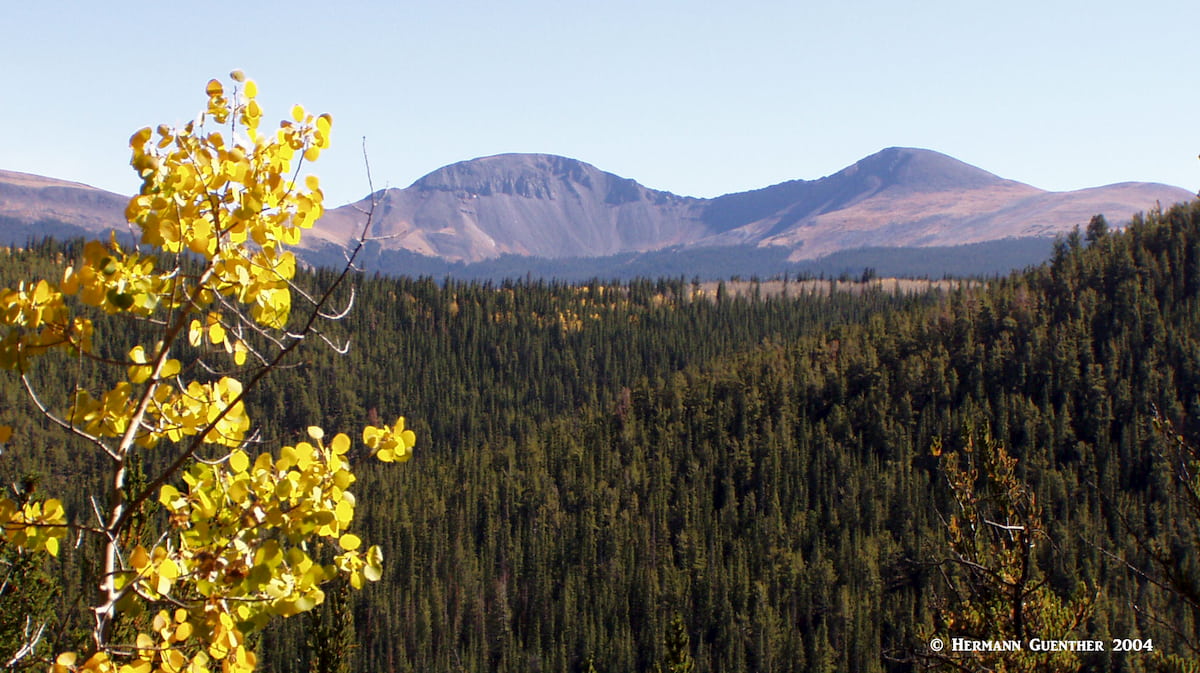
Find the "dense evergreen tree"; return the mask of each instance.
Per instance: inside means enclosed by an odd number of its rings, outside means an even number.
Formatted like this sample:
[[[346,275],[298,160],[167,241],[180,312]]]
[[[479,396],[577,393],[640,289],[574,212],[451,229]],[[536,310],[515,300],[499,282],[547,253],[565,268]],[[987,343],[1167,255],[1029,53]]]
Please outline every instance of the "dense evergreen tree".
[[[411,469],[391,473],[368,467],[360,476],[363,535],[385,544],[385,577],[351,604],[357,647],[346,649],[354,670],[648,671],[680,661],[682,635],[697,671],[908,671],[933,632],[948,636],[937,565],[954,546],[942,518],[957,502],[932,445],[962,455],[969,427],[985,428],[1015,461],[1011,475],[1037,504],[1043,524],[1032,561],[1047,605],[1093,595],[1090,614],[1070,633],[1033,633],[1042,638],[1150,638],[1163,661],[1195,656],[1187,643],[1200,641],[1194,609],[1179,593],[1129,568],[1154,569],[1159,548],[1184,572],[1197,564],[1196,545],[1181,534],[1195,518],[1172,485],[1167,438],[1153,427],[1155,411],[1194,445],[1200,424],[1200,206],[1146,214],[1124,230],[1064,238],[1045,268],[946,290],[903,295],[838,281],[836,291],[791,281],[786,298],[727,281],[719,296],[683,278],[619,283],[490,282],[374,277],[360,279],[354,316],[338,327],[354,344],[347,357],[315,356],[257,392],[255,417],[268,419],[263,441],[295,438],[314,414],[337,426],[371,421],[380,410],[404,409],[423,439]],[[68,459],[70,448],[47,440],[3,455],[7,479],[35,467],[56,479],[91,479],[90,467]],[[300,671],[312,667],[303,622],[290,619],[264,637],[260,660],[267,671]],[[1080,659],[1080,667],[1139,672],[1159,662],[1150,654],[1106,652]],[[0,275],[27,264],[46,270],[72,250],[49,243],[3,257]],[[1,419],[38,438],[37,419],[6,408]],[[70,382],[70,371],[40,370],[46,381]],[[71,590],[70,554],[57,574]],[[1166,546],[1139,545],[1138,535]]]

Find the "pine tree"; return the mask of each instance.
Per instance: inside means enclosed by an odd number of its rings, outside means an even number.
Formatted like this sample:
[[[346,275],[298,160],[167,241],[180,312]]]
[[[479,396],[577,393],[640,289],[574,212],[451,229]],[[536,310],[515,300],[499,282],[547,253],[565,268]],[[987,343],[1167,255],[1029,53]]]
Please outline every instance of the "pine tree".
[[[668,627],[665,640],[665,651],[662,661],[655,663],[655,673],[691,673],[695,668],[695,662],[691,655],[690,640],[686,625],[681,615],[676,614],[672,619]]]

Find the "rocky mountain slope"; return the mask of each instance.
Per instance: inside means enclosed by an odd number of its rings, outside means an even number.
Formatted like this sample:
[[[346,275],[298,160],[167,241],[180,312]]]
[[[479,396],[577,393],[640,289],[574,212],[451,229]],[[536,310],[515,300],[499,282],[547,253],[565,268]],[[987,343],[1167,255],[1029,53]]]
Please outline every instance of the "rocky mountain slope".
[[[78,183],[0,169],[0,216],[5,220],[0,231],[0,244],[23,243],[28,239],[49,236],[68,238],[126,226],[124,211],[129,198]]]
[[[684,197],[652,189],[571,158],[534,154],[508,154],[469,160],[438,169],[405,188],[382,190],[358,202],[328,211],[305,244],[326,253],[347,244],[361,229],[374,202],[370,233],[380,250],[405,251],[453,262],[475,262],[511,255],[557,259],[736,245],[785,250],[792,261],[812,259],[855,248],[950,246],[1012,238],[1053,236],[1085,223],[1099,212],[1116,226],[1137,212],[1193,198],[1188,190],[1152,183],[1126,183],[1070,192],[1050,192],[1003,178],[929,149],[888,148],[825,178],[784,182],[766,188],[708,199]],[[11,226],[1,234],[10,242],[27,234],[19,224],[53,220],[91,231],[123,226],[124,198],[83,185],[0,170],[0,215]],[[59,234],[46,224],[31,230]]]
[[[387,189],[356,204],[331,211],[319,225],[324,238],[339,244],[358,231],[372,198],[377,200],[372,235],[380,238],[385,248],[400,248],[453,261],[475,261],[511,254],[540,257],[603,256],[621,252],[651,250],[692,243],[706,235],[707,229],[697,216],[701,201],[653,190],[575,160],[557,156],[513,153],[454,164],[430,173],[406,189]]]
[[[406,189],[390,189],[375,194],[376,212],[371,231],[385,249],[402,249],[454,261],[472,262],[510,254],[555,258],[599,256],[627,252],[645,252],[678,246],[782,246],[793,260],[811,259],[841,250],[872,246],[947,246],[1017,237],[1052,236],[1083,224],[1100,212],[1116,225],[1161,201],[1164,206],[1193,197],[1185,190],[1160,184],[1128,183],[1072,192],[1050,192],[1002,178],[931,150],[889,148],[823,179],[791,181],[757,190],[708,199],[687,198],[649,189],[576,160],[544,155],[501,155],[457,163],[429,174]],[[371,198],[327,213],[322,236],[334,244],[347,240],[371,203]]]

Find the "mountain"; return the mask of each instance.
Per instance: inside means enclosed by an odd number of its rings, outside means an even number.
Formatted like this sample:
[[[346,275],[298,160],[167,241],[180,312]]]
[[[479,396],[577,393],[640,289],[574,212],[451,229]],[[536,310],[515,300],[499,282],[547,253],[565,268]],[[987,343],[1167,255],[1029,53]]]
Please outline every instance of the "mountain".
[[[457,163],[430,173],[406,189],[388,189],[357,203],[329,212],[321,223],[323,237],[340,244],[357,232],[373,198],[377,206],[371,234],[384,239],[384,248],[407,250],[452,261],[474,262],[507,254],[538,257],[601,256],[632,251],[647,251],[696,242],[710,232],[699,216],[704,201],[653,190],[580,161],[557,156],[533,154],[506,154]]]
[[[1166,206],[1193,198],[1189,191],[1152,183],[1125,183],[1069,192],[1047,192],[1016,181],[1006,180],[949,157],[931,151],[893,148],[877,153],[832,176],[808,183],[810,195],[767,217],[738,227],[713,241],[735,238],[764,246],[782,246],[791,250],[790,260],[813,259],[839,251],[873,246],[904,247],[954,246],[1010,238],[1045,237],[1067,232],[1099,213],[1115,223],[1124,223],[1135,213],[1153,207],[1157,201]]]
[[[945,155],[922,149],[888,148],[823,179],[789,181],[765,188],[711,199],[688,198],[654,190],[576,160],[546,155],[507,154],[466,161],[437,170],[404,189],[390,189],[326,214],[321,235],[331,244],[344,244],[360,226],[373,198],[376,205],[371,232],[386,250],[404,250],[453,262],[476,262],[511,255],[551,258],[589,257],[658,251],[675,247],[753,246],[787,249],[790,261],[815,259],[842,250],[869,247],[955,246],[1009,238],[1050,237],[1084,224],[1098,212],[1117,225],[1160,201],[1164,206],[1193,198],[1189,191],[1160,184],[1130,183],[1057,194],[1002,178]]]
[[[1135,213],[1194,198],[1186,189],[1151,183],[1125,183],[1069,192],[1049,192],[998,176],[945,155],[925,149],[888,148],[828,176],[813,180],[794,180],[756,190],[705,199],[679,196],[656,190],[574,159],[544,154],[505,154],[464,161],[436,170],[403,189],[381,190],[358,202],[328,211],[305,242],[312,259],[338,259],[372,213],[370,235],[378,271],[401,272],[386,260],[425,258],[444,264],[470,264],[502,259],[568,260],[732,247],[783,252],[789,264],[822,258],[837,252],[865,248],[941,248],[1009,239],[1048,238],[1085,224],[1098,213],[1118,227]],[[124,198],[83,185],[0,170],[0,215],[10,226],[2,233],[9,242],[27,237],[32,222],[53,220],[91,231],[123,226]],[[58,233],[46,225],[31,230]]]
[[[49,236],[68,238],[114,229],[122,229],[127,225],[123,214],[129,198],[82,184],[12,171],[0,170],[0,216],[3,220],[3,228],[0,232],[0,243],[23,243],[30,238]]]
[[[813,259],[841,250],[872,246],[910,246],[957,245],[1031,234],[1008,226],[980,235],[970,230],[974,220],[990,221],[991,214],[1008,205],[1044,193],[1034,187],[1002,178],[942,154],[926,150],[889,148],[820,180],[787,182],[762,190],[718,198],[707,208],[706,219],[722,232],[706,240],[710,244],[748,243],[789,248],[792,259]],[[1063,222],[1060,228],[1067,229],[1079,222]],[[1122,215],[1125,219],[1143,204]]]

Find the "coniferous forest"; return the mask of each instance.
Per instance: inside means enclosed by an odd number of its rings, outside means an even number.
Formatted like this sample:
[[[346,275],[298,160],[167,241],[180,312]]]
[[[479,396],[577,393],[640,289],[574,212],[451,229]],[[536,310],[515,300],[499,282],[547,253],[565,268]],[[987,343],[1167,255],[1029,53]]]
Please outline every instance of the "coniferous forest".
[[[785,282],[786,293],[722,285],[711,291],[685,278],[570,284],[547,281],[469,282],[430,278],[359,277],[353,312],[328,336],[352,342],[346,355],[313,347],[258,388],[248,409],[268,446],[297,439],[315,418],[332,430],[403,414],[420,439],[414,459],[402,468],[361,460],[356,464],[360,535],[384,550],[384,578],[352,596],[332,590],[320,610],[280,622],[257,643],[262,671],[898,671],[981,667],[973,652],[930,658],[929,638],[1104,640],[1106,651],[1031,658],[1043,670],[1183,670],[1200,655],[1200,521],[1188,453],[1200,440],[1200,204],[1146,214],[1119,232],[1097,226],[1059,241],[1048,264],[1007,277],[901,293],[868,284]],[[13,377],[0,377],[0,418],[23,439],[0,454],[0,476],[7,483],[80,485],[68,509],[77,520],[89,516],[84,488],[99,472],[30,405]],[[79,602],[81,569],[97,562],[88,547],[66,545],[58,562],[21,571],[27,582],[0,590],[0,646],[17,637],[17,614],[68,614]],[[54,270],[79,252],[79,244],[48,241],[0,254],[0,287]],[[991,537],[965,533],[964,492],[974,488],[980,509],[1020,500],[1022,524],[978,518]],[[80,366],[67,360],[29,372],[43,390],[69,391]],[[1152,640],[1154,652],[1112,652],[1112,639]],[[115,354],[128,350],[114,321],[97,325]],[[985,460],[998,446],[1016,459],[1008,474]],[[1024,554],[1008,555],[1020,534],[1037,529]],[[70,641],[77,628],[64,618],[52,637]],[[1013,579],[1021,588],[1011,595],[987,586]],[[328,272],[316,270],[301,282],[327,286]],[[1013,597],[1030,614],[1012,622]],[[968,461],[960,480],[950,456]]]

